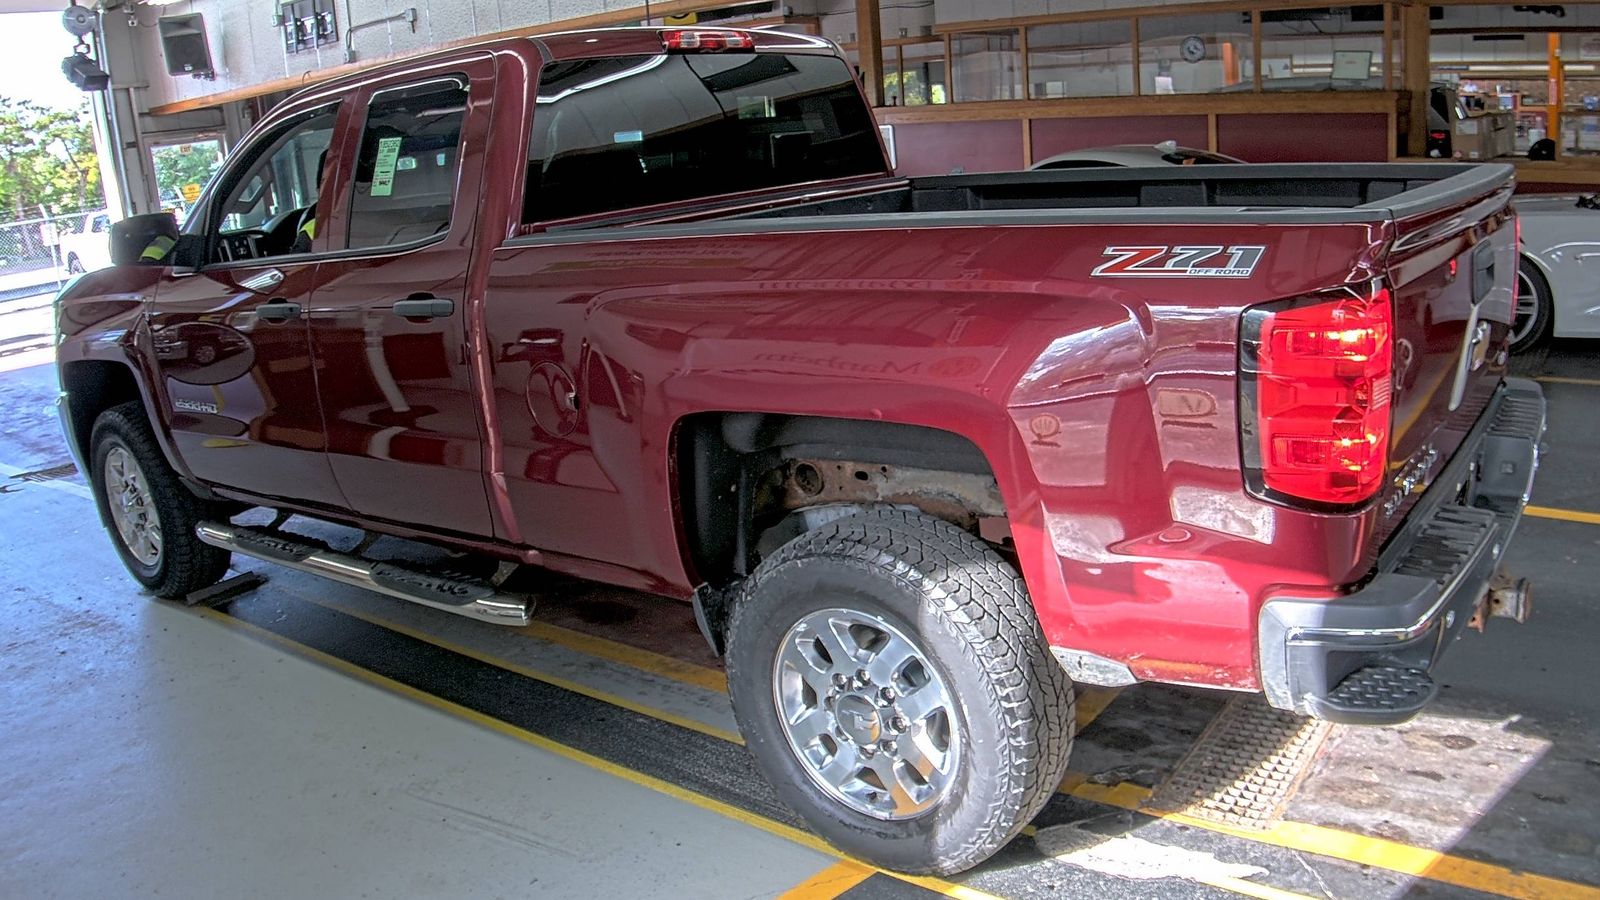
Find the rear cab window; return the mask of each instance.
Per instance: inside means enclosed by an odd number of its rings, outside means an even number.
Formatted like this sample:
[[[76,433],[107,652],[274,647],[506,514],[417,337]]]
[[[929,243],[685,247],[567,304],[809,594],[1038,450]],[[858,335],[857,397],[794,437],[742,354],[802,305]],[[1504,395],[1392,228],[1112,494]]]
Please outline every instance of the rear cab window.
[[[887,172],[876,129],[849,68],[836,56],[762,52],[610,56],[557,62],[543,68],[534,113],[523,221],[532,224],[699,198]]]

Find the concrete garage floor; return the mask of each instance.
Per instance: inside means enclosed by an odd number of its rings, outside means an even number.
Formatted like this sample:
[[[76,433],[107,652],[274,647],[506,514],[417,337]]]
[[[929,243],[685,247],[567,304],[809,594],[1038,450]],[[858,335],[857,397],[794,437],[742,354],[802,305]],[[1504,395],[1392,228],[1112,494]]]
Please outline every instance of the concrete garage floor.
[[[1534,619],[1523,627],[1499,621],[1461,641],[1444,663],[1442,700],[1419,721],[1393,729],[1336,729],[1277,825],[1245,831],[1145,806],[1229,697],[1157,686],[1085,693],[1072,775],[1029,833],[961,882],[909,882],[841,861],[804,833],[756,775],[736,735],[717,664],[704,651],[687,610],[657,599],[545,575],[534,580],[543,602],[538,622],[526,629],[497,629],[240,558],[238,568],[268,575],[267,586],[213,611],[155,602],[140,594],[115,561],[80,476],[59,469],[67,460],[49,407],[55,384],[36,310],[0,303],[0,756],[0,896],[242,895],[511,896],[897,896],[968,891],[999,896],[1600,897],[1600,696],[1592,646],[1600,631],[1600,471],[1596,471],[1600,344],[1569,344],[1520,365],[1545,378],[1553,419],[1534,503],[1509,554],[1512,567],[1536,580]],[[298,520],[291,527],[348,544],[353,534]],[[386,539],[376,550],[411,557],[426,551]]]

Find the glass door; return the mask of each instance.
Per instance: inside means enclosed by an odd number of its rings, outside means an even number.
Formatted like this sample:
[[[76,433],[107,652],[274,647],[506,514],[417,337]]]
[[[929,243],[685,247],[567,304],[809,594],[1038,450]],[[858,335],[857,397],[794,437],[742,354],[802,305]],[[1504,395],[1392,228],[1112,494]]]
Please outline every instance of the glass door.
[[[225,155],[225,147],[221,136],[212,134],[185,135],[181,141],[166,140],[150,147],[149,153],[161,210],[175,213],[181,227],[207,183],[220,167]]]

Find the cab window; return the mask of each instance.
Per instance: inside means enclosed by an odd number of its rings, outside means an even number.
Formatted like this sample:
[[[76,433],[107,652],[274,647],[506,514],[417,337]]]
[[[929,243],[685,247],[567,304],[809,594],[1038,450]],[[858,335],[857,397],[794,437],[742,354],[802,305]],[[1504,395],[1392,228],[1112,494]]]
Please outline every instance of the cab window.
[[[541,71],[530,147],[523,222],[534,223],[735,192],[796,185],[817,180],[886,173],[878,133],[851,72],[836,56],[753,54],[658,55],[589,58],[548,64]]]
[[[337,106],[328,106],[297,116],[257,144],[259,151],[245,156],[250,159],[238,175],[228,180],[221,202],[217,204],[211,258],[215,263],[272,257],[310,249],[300,236],[314,218],[327,156],[333,138]]]
[[[369,105],[354,172],[347,246],[351,249],[402,246],[428,240],[449,230],[455,191],[461,168],[461,138],[467,110],[468,91],[465,77],[453,77],[376,93]]]

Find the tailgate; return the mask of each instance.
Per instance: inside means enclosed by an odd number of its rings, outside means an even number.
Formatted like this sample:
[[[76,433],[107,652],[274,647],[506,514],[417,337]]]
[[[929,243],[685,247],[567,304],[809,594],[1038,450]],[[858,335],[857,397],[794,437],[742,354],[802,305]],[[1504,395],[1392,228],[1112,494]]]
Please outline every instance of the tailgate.
[[[1423,200],[1428,210],[1395,209],[1394,236],[1385,265],[1393,298],[1393,385],[1389,460],[1390,476],[1382,494],[1376,542],[1385,542],[1420,494],[1449,462],[1490,401],[1506,370],[1518,262],[1514,220],[1509,204],[1513,186],[1508,181],[1471,195]]]

